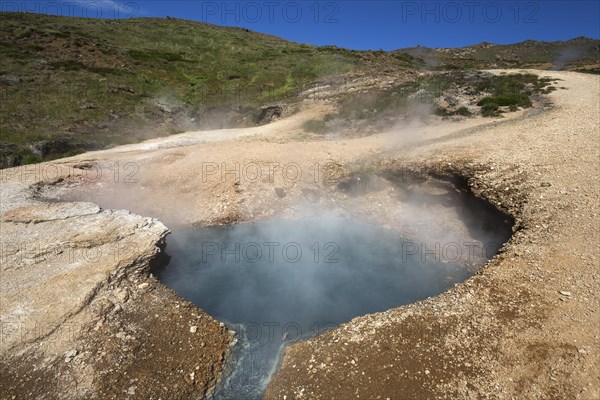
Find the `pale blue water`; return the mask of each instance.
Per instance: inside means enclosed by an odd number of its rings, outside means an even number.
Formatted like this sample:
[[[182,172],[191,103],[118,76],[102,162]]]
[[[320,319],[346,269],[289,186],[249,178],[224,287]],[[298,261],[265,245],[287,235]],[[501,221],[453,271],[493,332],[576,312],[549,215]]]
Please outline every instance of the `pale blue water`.
[[[216,399],[260,399],[270,377],[276,368],[281,350],[286,343],[315,335],[360,315],[381,311],[434,296],[469,277],[471,273],[463,267],[447,262],[424,261],[400,235],[374,226],[338,219],[315,219],[296,221],[270,221],[214,228],[204,228],[174,232],[168,239],[167,253],[172,257],[170,263],[158,276],[162,282],[238,332],[239,341],[228,364],[230,370],[215,394]]]

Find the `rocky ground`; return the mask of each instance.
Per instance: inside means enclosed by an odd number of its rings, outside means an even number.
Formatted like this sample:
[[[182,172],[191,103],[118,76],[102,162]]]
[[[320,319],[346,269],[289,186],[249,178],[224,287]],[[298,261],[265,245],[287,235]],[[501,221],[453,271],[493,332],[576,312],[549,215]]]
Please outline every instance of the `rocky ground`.
[[[288,348],[280,370],[271,382],[266,398],[309,398],[313,399],[382,398],[570,398],[595,399],[600,397],[598,286],[598,200],[599,78],[567,73],[551,73],[562,80],[567,89],[550,96],[555,106],[544,113],[478,129],[475,134],[459,134],[396,157],[402,160],[424,160],[467,177],[475,193],[515,216],[517,231],[503,251],[472,279],[441,295],[420,303],[357,319],[326,334]]]
[[[164,240],[168,230],[161,222],[122,211],[102,210],[93,203],[43,203],[21,198],[22,203],[31,203],[16,208],[3,196],[1,232],[2,237],[1,300],[0,310],[2,335],[0,345],[1,397],[9,399],[26,398],[52,399],[57,398],[180,398],[201,397],[215,388],[232,335],[225,327],[157,282],[150,274],[150,268],[164,263]],[[3,195],[11,189],[23,194],[27,193],[30,182],[17,180],[11,183],[3,182]]]
[[[105,397],[160,398],[202,397],[215,383],[232,337],[216,320],[185,302],[152,278],[150,269],[161,257],[166,229],[186,225],[211,225],[326,212],[376,223],[419,236],[413,220],[407,218],[407,201],[419,180],[431,182],[431,175],[447,178],[485,200],[514,221],[514,235],[501,252],[470,280],[435,298],[375,315],[363,316],[315,338],[289,346],[265,397],[274,399],[423,398],[599,398],[600,392],[598,309],[598,228],[599,77],[584,74],[539,71],[561,80],[562,89],[549,95],[552,106],[494,119],[476,118],[452,121],[433,118],[427,123],[409,120],[389,132],[356,139],[298,142],[303,121],[325,115],[332,105],[325,100],[306,99],[306,111],[253,130],[195,132],[78,156],[57,162],[2,171],[2,204],[2,394],[24,397],[33,391],[76,398]],[[438,231],[467,235],[457,210],[442,203],[420,208],[424,227],[443,220]],[[85,263],[79,256],[65,263],[52,254],[80,249],[103,251],[131,238],[136,245],[124,255]],[[44,325],[43,333],[29,334],[14,328],[35,323]],[[81,328],[73,336],[59,333],[72,324]],[[44,243],[32,250],[12,243]],[[437,187],[439,198],[445,198],[451,191]],[[157,220],[115,210],[125,209]]]

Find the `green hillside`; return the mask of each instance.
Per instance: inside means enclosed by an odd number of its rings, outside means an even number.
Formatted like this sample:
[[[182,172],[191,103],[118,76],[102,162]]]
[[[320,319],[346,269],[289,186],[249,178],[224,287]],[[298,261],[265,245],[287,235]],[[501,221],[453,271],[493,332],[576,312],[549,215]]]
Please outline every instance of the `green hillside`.
[[[3,99],[0,107],[3,150],[25,155],[25,161],[37,159],[25,144],[53,141],[44,145],[73,151],[131,142],[193,128],[250,125],[255,122],[256,110],[261,106],[294,96],[302,88],[320,78],[350,72],[372,64],[373,59],[368,52],[357,52],[331,47],[318,47],[294,43],[270,36],[242,29],[221,27],[190,21],[171,19],[97,20],[18,13],[2,13],[0,28],[0,83]],[[412,65],[404,59],[388,55],[383,62],[389,67],[405,68]]]
[[[568,68],[588,68],[590,72],[598,58],[599,41],[583,38],[570,42],[545,43],[532,41],[508,46],[483,44],[461,49],[406,49],[393,52],[375,51],[352,51],[331,46],[319,47],[296,43],[243,29],[222,27],[187,20],[148,18],[117,20],[86,19],[25,13],[0,13],[0,168],[64,156],[92,149],[133,142],[192,129],[249,126],[261,123],[261,107],[279,103],[293,104],[298,98],[297,94],[318,82],[334,81],[336,77],[364,72],[371,76],[410,70],[460,70],[498,66],[551,68],[551,61],[576,45],[576,61],[568,60]],[[389,102],[384,95],[381,102],[392,104],[399,101]]]

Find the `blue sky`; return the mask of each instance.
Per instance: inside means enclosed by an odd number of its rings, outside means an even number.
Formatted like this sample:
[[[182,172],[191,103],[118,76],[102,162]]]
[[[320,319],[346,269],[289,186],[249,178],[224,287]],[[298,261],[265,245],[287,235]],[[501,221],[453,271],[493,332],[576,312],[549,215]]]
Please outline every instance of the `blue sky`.
[[[331,1],[300,0],[216,1],[190,0],[108,0],[20,1],[0,0],[0,6],[3,11],[29,11],[74,16],[113,18],[170,16],[229,26],[237,26],[275,35],[293,41],[318,45],[332,45],[355,49],[381,49],[388,50],[419,45],[431,47],[458,47],[486,41],[494,43],[512,43],[528,39],[555,41],[581,36],[600,38],[600,1],[518,1],[514,0],[504,1],[469,0],[461,1],[369,1],[353,0]]]

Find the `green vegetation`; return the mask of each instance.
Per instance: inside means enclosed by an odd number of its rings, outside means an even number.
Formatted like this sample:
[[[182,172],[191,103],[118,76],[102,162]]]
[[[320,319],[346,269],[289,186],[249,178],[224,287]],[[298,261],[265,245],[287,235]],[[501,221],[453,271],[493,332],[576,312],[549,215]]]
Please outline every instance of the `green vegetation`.
[[[84,143],[88,149],[133,142],[189,129],[235,126],[254,119],[244,117],[257,112],[262,106],[279,101],[293,102],[296,94],[318,80],[379,65],[400,69],[412,65],[409,58],[398,59],[388,54],[379,55],[331,47],[318,47],[295,43],[243,29],[221,27],[190,21],[171,19],[149,19],[107,20],[83,19],[21,13],[0,13],[0,82],[3,98],[0,104],[2,143],[17,144],[24,150],[28,144],[60,137],[76,145]]]
[[[577,72],[593,74],[600,75],[600,67],[592,67],[590,68],[581,68],[574,70]]]
[[[447,90],[461,88],[474,95],[481,93],[488,94],[476,104],[482,107],[482,115],[487,116],[500,115],[502,106],[508,106],[510,111],[516,111],[518,107],[528,108],[532,106],[532,95],[548,93],[554,89],[549,78],[541,78],[533,74],[494,75],[486,73],[468,72],[449,72],[425,75],[415,80],[398,85],[388,90],[349,95],[342,100],[338,117],[348,121],[364,121],[363,127],[370,126],[382,128],[390,125],[399,117],[416,108],[420,111],[431,109],[434,114],[441,116],[451,116],[455,115],[468,116],[472,114],[467,107],[462,106],[453,111],[437,106],[434,101],[444,94]]]
[[[477,104],[482,107],[482,115],[487,116],[495,116],[500,114],[499,108],[502,106],[508,106],[511,111],[515,111],[519,108],[517,107],[528,108],[532,106],[532,102],[527,94],[517,93],[516,94],[496,96],[488,96],[480,100]]]
[[[548,78],[541,78],[533,74],[518,74],[496,75],[488,73],[472,71],[457,71],[427,74],[410,81],[402,83],[385,90],[378,89],[365,92],[348,94],[341,97],[337,113],[328,115],[322,120],[307,121],[303,127],[306,132],[321,134],[353,131],[360,135],[389,128],[403,118],[425,117],[431,113],[442,117],[455,116],[471,116],[472,112],[465,106],[458,106],[451,110],[437,105],[437,100],[452,91],[456,93],[460,89],[470,94],[481,110],[482,116],[499,116],[503,111],[500,107],[507,107],[509,111],[515,111],[520,107],[524,108],[531,107],[533,96],[548,93],[556,88],[551,85],[552,80]]]
[[[439,116],[463,116],[467,117],[472,115],[471,111],[467,108],[463,106],[454,111],[451,112],[444,108],[438,106],[438,107],[435,108],[434,113],[435,114]]]
[[[548,78],[540,78],[534,74],[509,74],[490,77],[481,81],[476,87],[478,91],[490,94],[484,97],[477,103],[481,108],[482,116],[499,116],[502,112],[500,107],[509,107],[509,111],[516,111],[518,107],[527,108],[532,106],[531,96],[538,94],[544,94],[556,89],[552,86],[549,86],[552,80]]]
[[[42,159],[41,157],[32,153],[30,149],[26,148],[22,148],[18,150],[16,155],[23,158],[22,159],[21,164],[24,165],[32,164],[40,162]]]

